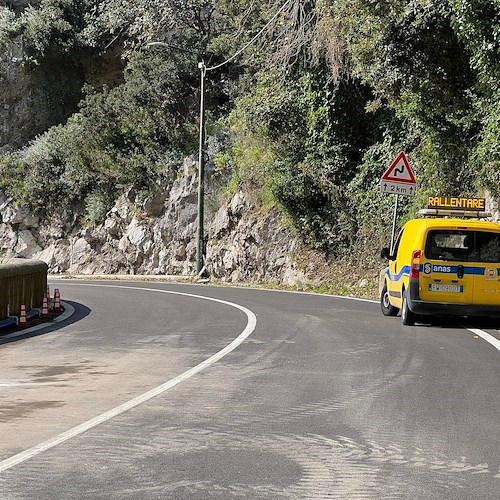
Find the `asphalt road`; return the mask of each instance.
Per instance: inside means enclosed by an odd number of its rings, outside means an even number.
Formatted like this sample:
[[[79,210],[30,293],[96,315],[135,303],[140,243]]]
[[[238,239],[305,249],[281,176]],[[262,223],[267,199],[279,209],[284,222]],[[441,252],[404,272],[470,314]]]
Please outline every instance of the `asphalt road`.
[[[259,290],[170,284],[60,281],[62,299],[74,307],[74,314],[66,321],[23,337],[0,339],[0,499],[288,499],[500,499],[500,350],[458,324],[402,326],[399,318],[383,318],[376,303],[323,296]],[[486,331],[500,339],[493,324]],[[203,299],[194,295],[218,299],[222,302]]]

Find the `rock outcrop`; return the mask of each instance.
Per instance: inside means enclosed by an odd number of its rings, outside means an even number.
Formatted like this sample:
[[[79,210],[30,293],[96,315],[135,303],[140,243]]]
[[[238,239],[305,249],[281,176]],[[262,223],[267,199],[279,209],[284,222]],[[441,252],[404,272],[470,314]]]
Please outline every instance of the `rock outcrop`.
[[[197,176],[190,173],[193,165],[185,165],[184,175],[176,180],[170,189],[160,187],[148,199],[140,201],[132,189],[121,195],[102,223],[94,226],[82,227],[78,214],[54,216],[50,223],[43,223],[24,208],[18,208],[5,194],[0,193],[0,250],[5,257],[20,257],[40,259],[47,262],[50,273],[97,274],[139,274],[196,275],[197,193]],[[279,212],[275,209],[264,215],[259,215],[249,194],[240,191],[216,210],[207,209],[205,222],[206,246],[205,266],[209,275],[219,280],[231,282],[274,282],[289,285],[307,282],[304,274],[295,264],[298,241],[282,226]]]

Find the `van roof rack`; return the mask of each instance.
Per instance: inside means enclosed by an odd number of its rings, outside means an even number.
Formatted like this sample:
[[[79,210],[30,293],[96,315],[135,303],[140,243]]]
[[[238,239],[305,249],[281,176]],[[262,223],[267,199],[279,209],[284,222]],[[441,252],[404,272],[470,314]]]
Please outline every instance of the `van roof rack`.
[[[422,209],[417,212],[421,215],[437,217],[456,217],[469,218],[484,219],[491,218],[491,213],[484,211],[458,210],[455,209],[451,210],[447,210],[431,208]]]

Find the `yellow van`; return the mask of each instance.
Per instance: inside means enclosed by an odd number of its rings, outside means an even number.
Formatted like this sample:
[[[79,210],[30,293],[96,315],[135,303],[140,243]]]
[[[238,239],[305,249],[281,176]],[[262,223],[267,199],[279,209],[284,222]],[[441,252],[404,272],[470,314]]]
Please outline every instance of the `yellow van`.
[[[387,248],[382,249],[381,256],[389,259],[388,267],[381,272],[380,289],[380,298],[382,313],[387,316],[396,315],[401,311],[401,320],[404,325],[414,325],[420,315],[434,316],[443,315],[474,316],[500,316],[500,224],[486,221],[454,218],[423,218],[411,220],[404,225],[397,238],[391,256]]]

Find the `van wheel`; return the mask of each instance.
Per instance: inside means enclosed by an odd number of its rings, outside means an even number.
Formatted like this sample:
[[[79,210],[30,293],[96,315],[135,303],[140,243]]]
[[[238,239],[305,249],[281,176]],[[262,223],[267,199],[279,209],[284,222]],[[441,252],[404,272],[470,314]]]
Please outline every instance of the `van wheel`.
[[[407,293],[406,290],[403,294],[403,301],[401,311],[401,318],[402,324],[408,326],[412,326],[415,324],[416,320],[416,315],[408,307]]]
[[[385,283],[381,293],[380,300],[382,314],[385,316],[396,316],[399,312],[398,308],[392,306],[389,299],[389,294]]]

